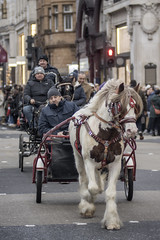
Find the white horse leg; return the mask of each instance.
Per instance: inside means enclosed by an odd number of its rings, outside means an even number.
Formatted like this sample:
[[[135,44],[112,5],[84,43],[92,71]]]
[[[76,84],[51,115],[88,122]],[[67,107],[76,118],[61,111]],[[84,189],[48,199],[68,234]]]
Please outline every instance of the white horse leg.
[[[94,198],[90,193],[88,190],[88,180],[87,178],[85,169],[83,160],[81,156],[76,152],[78,150],[75,150],[74,155],[75,157],[76,167],[79,174],[79,180],[80,194],[81,200],[79,204],[79,208],[81,216],[86,217],[93,217],[93,215],[95,211]]]
[[[120,229],[121,223],[117,210],[116,197],[116,185],[118,177],[119,177],[121,166],[120,157],[119,161],[116,161],[116,160],[112,163],[109,164],[109,171],[108,182],[108,186],[105,193],[106,197],[106,208],[102,222],[102,227],[109,229]]]
[[[100,190],[98,184],[98,176],[99,174],[97,173],[96,164],[93,159],[85,159],[84,164],[85,164],[85,168],[88,180],[88,189],[91,195],[93,195],[93,196],[98,194],[99,192],[100,194]],[[97,178],[97,181],[96,180]]]

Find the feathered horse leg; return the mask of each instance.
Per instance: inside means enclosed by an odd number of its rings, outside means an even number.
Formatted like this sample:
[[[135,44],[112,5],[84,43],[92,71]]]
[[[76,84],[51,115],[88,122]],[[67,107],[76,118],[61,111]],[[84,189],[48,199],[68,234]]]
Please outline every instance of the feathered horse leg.
[[[117,157],[119,158],[118,160],[116,156],[116,160],[112,163],[110,163],[108,167],[109,169],[108,182],[108,186],[105,193],[106,201],[106,208],[102,222],[102,227],[112,230],[113,229],[120,229],[121,223],[117,210],[116,197],[116,184],[120,173],[121,165],[121,155]]]
[[[79,176],[79,189],[81,200],[79,206],[79,208],[81,216],[86,217],[93,217],[94,211],[95,213],[94,197],[90,192],[88,189],[88,179],[87,177],[85,168],[83,159],[76,151],[78,150],[74,150],[74,154],[75,158],[76,166]]]

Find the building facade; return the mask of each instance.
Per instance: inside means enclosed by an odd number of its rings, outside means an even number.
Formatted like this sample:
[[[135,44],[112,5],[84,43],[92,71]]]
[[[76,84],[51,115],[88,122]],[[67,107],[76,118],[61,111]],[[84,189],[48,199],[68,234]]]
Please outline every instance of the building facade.
[[[77,19],[77,39],[76,44],[77,56],[80,68],[81,68],[81,63],[88,61],[88,68],[91,82],[102,82],[110,77],[120,78],[124,80],[128,85],[131,79],[135,79],[143,86],[147,84],[160,85],[160,68],[159,64],[160,60],[160,2],[157,0],[138,0],[140,1],[132,0],[86,0],[78,0]],[[114,46],[116,55],[115,62],[115,67],[111,68],[106,67],[106,46]]]
[[[8,57],[8,61],[2,65],[0,70],[1,72],[1,85],[11,85],[15,83],[23,85],[25,84],[28,78],[29,73],[27,69],[26,49],[27,45],[26,41],[28,35],[35,35],[36,31],[36,0],[3,0],[1,1],[0,30],[0,43],[7,52]]]
[[[76,0],[56,0],[58,1],[50,0],[44,0],[46,1],[37,0],[37,34],[35,37],[35,43],[38,48],[49,57],[49,61],[51,65],[57,67],[61,75],[66,75],[70,72],[69,67],[77,67],[76,62],[76,53],[75,49],[76,33]]]

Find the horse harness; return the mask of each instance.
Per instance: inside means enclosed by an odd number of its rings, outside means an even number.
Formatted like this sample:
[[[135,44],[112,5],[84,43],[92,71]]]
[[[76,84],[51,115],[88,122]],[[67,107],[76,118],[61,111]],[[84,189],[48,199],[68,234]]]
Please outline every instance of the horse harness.
[[[93,114],[89,116],[82,115],[78,116],[81,118],[79,119],[76,118],[72,121],[74,121],[74,125],[76,126],[76,135],[75,146],[80,155],[81,155],[80,133],[81,126],[84,125],[89,135],[97,142],[103,145],[105,149],[104,152],[104,157],[102,161],[101,162],[101,169],[103,169],[107,164],[106,156],[107,156],[108,149],[109,145],[117,142],[123,139],[123,124],[132,122],[136,122],[136,119],[134,118],[124,118],[124,117],[118,121],[118,124],[115,124],[114,121],[107,121],[102,118],[96,113],[94,112]],[[110,141],[102,139],[95,134],[91,129],[87,120],[92,116],[94,116],[100,120],[101,121],[108,124],[110,126],[121,130],[119,133],[119,135],[111,140]],[[114,104],[110,106],[112,113],[114,116],[118,114],[120,111],[121,110],[120,103],[115,103],[115,106]],[[133,103],[133,99],[131,99],[130,102],[130,108],[136,107],[135,106]]]

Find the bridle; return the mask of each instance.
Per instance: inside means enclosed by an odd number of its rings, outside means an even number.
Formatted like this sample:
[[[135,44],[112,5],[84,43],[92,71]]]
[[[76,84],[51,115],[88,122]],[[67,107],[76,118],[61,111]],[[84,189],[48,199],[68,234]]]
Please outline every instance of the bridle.
[[[122,115],[121,116],[122,107],[122,103],[121,105],[120,101],[116,102],[113,102],[109,103],[109,112],[111,112],[113,116],[113,121],[117,122],[119,126],[120,125],[123,126],[124,124],[129,123],[134,123],[136,122],[136,118],[130,117],[126,117],[125,119],[125,117],[129,112],[130,110],[134,108],[136,110],[137,110],[136,106],[136,102],[135,101],[132,97],[131,95],[129,98],[129,106],[130,106],[128,110]]]

